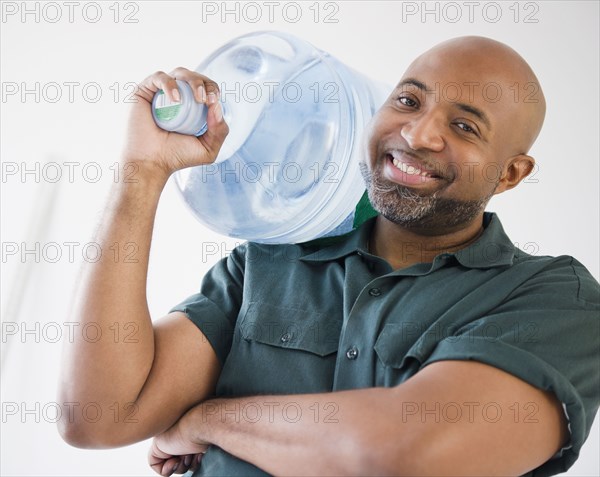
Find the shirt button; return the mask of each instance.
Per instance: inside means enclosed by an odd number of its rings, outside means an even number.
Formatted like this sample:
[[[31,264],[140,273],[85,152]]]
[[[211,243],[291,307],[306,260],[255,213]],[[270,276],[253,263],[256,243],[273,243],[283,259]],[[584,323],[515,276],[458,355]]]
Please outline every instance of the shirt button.
[[[371,288],[369,291],[369,295],[373,297],[377,297],[381,295],[381,290],[378,288]]]
[[[350,360],[352,360],[356,359],[359,353],[357,348],[356,347],[352,347],[348,349],[346,353],[346,357]]]
[[[285,333],[280,337],[281,342],[285,343],[289,342],[291,338],[291,334],[289,333]]]

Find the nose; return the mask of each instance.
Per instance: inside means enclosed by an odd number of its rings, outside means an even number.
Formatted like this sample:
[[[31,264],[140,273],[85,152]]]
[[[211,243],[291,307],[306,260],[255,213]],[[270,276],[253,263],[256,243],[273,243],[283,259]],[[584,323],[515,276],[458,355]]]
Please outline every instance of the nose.
[[[442,133],[443,125],[441,118],[432,113],[423,113],[419,115],[411,118],[401,127],[401,134],[411,148],[415,150],[426,149],[437,152],[441,151],[444,146],[444,141]]]

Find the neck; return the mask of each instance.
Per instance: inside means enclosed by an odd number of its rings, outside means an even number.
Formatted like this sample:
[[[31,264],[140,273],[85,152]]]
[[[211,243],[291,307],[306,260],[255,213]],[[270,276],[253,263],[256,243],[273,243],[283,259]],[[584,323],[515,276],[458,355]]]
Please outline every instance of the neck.
[[[382,216],[378,216],[370,238],[369,245],[370,253],[386,260],[395,270],[408,267],[417,263],[431,263],[437,254],[454,252],[466,247],[477,240],[483,231],[483,212],[476,219],[456,230],[436,231],[436,233],[403,227],[388,220]]]

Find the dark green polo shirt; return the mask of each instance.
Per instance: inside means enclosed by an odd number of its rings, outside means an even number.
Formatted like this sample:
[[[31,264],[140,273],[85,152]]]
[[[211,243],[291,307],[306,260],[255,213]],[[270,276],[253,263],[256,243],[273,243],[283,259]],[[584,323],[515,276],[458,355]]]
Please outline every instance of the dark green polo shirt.
[[[217,386],[217,396],[248,396],[270,394],[316,393],[379,386],[398,386],[428,364],[442,360],[475,360],[500,368],[541,389],[553,391],[564,405],[569,421],[571,440],[567,448],[528,475],[541,476],[564,472],[576,460],[599,405],[599,380],[600,289],[598,283],[578,261],[571,257],[531,256],[514,247],[494,213],[485,213],[485,230],[477,242],[459,252],[439,254],[432,263],[420,263],[395,272],[385,260],[367,253],[367,243],[375,219],[371,219],[352,233],[331,241],[289,245],[243,244],[212,268],[204,278],[199,292],[171,310],[184,312],[206,335],[223,366]],[[265,475],[262,471],[212,446],[195,475]],[[406,253],[419,253],[413,247],[407,246]]]

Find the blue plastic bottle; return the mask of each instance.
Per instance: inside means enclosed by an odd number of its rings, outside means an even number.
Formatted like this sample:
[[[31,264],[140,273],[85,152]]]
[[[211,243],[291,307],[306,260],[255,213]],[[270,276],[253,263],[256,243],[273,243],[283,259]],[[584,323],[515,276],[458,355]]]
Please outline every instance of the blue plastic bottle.
[[[358,165],[364,127],[392,89],[368,79],[312,45],[291,35],[278,32],[258,32],[237,38],[211,54],[196,70],[219,83],[225,119],[229,125],[230,132],[214,164],[184,169],[176,173],[175,180],[186,202],[200,221],[215,231],[233,237],[265,243],[283,243],[302,242],[325,236],[342,234],[352,230],[356,205],[363,195],[365,187]],[[188,84],[179,84],[182,97],[181,104],[169,104],[158,92],[153,103],[153,112],[158,125],[168,130],[198,135],[205,131],[205,106],[194,102]]]

